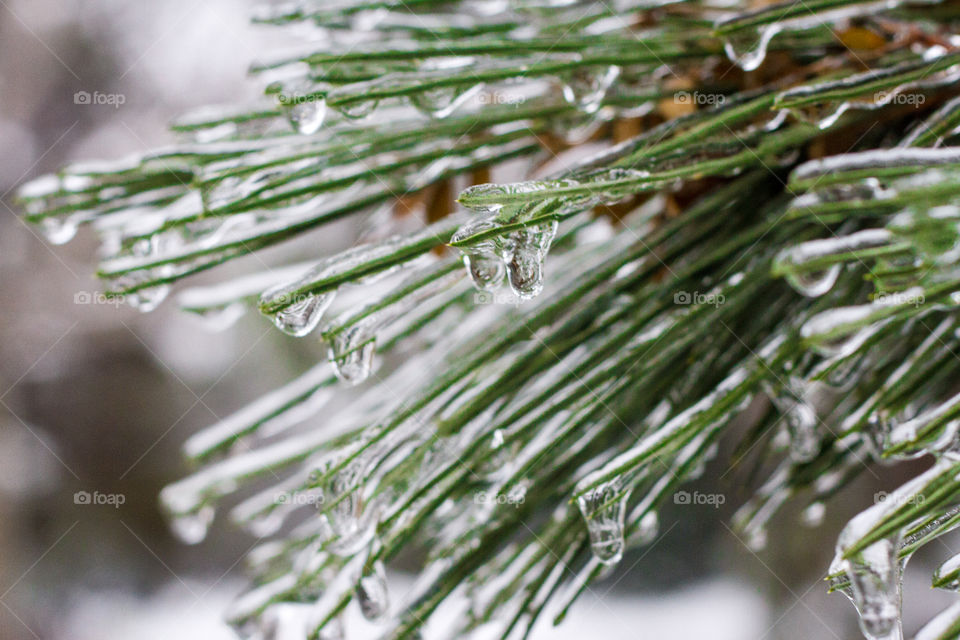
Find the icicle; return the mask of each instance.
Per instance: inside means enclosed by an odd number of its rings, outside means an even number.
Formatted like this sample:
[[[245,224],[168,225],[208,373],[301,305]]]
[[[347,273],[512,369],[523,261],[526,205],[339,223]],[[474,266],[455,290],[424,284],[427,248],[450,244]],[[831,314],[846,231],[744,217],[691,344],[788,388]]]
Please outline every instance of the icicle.
[[[833,288],[841,272],[840,262],[813,271],[803,268],[809,264],[835,257],[839,258],[847,254],[853,254],[857,251],[885,246],[893,240],[893,235],[888,229],[870,229],[840,237],[809,241],[781,251],[775,258],[773,268],[774,272],[785,276],[789,284],[802,294],[809,297],[820,297]]]
[[[625,548],[624,533],[624,521],[629,491],[623,491],[623,479],[617,478],[611,481],[598,486],[577,498],[579,508],[586,522],[592,551],[595,558],[602,563],[608,565],[617,564],[622,557]]]
[[[792,376],[780,392],[768,391],[772,401],[783,416],[790,439],[790,456],[795,462],[802,463],[812,461],[820,452],[820,439],[817,432],[818,419],[815,408],[806,398],[808,384],[801,379]]]
[[[537,296],[543,290],[543,267],[545,258],[558,228],[558,222],[553,220],[542,224],[525,228],[510,235],[511,253],[507,262],[507,274],[512,291],[522,300],[528,300]]]
[[[900,625],[901,587],[902,566],[898,557],[900,537],[899,533],[894,537],[877,541],[848,559],[841,559],[846,550],[843,533],[837,549],[838,559],[835,566],[845,572],[850,582],[849,594],[859,613],[861,630],[869,640],[899,640],[903,637]],[[848,535],[859,539],[861,533],[854,526]]]
[[[649,511],[643,515],[638,524],[635,531],[631,534],[629,542],[631,546],[644,546],[653,542],[659,534],[660,528],[660,520],[657,511]]]
[[[329,358],[339,379],[349,385],[358,385],[365,381],[373,371],[373,364],[376,351],[376,339],[367,337],[364,331],[346,331],[337,335],[330,345],[329,352]]]
[[[824,295],[832,289],[841,273],[842,265],[835,264],[823,270],[814,272],[802,272],[790,271],[785,276],[788,283],[798,292],[807,297],[818,297]]]
[[[336,537],[330,544],[331,550],[343,556],[353,555],[370,544],[374,534],[380,507],[374,504],[366,505],[363,493],[361,461],[350,464],[336,474],[326,494],[326,504],[332,506],[324,508],[333,532]]]
[[[356,592],[358,604],[363,615],[367,620],[376,621],[381,619],[389,610],[389,596],[384,567],[381,561],[376,561],[371,568],[365,567],[357,585]]]
[[[366,118],[372,114],[378,108],[379,101],[375,99],[365,99],[344,104],[336,105],[335,108],[340,114],[349,119],[354,120],[358,120]]]
[[[578,107],[587,114],[593,114],[599,109],[608,91],[620,74],[620,67],[613,65],[605,68],[579,68],[572,72],[565,80],[563,87],[563,95],[567,102]]]
[[[300,301],[283,308],[273,315],[273,321],[275,326],[285,333],[295,337],[304,337],[312,333],[319,323],[323,315],[332,303],[335,296],[335,291],[317,295],[311,294],[305,294]],[[264,296],[268,296],[272,293],[268,291]]]
[[[160,285],[152,287],[144,288],[131,293],[126,294],[122,297],[128,304],[141,313],[148,313],[156,309],[168,296],[171,290],[170,285]]]
[[[288,120],[295,131],[302,135],[311,135],[320,130],[325,120],[327,112],[327,105],[324,98],[295,100],[292,106],[287,107],[286,114]]]
[[[470,87],[457,86],[445,87],[423,91],[413,94],[410,98],[411,103],[420,111],[436,119],[443,119],[454,113],[459,107],[478,94],[483,88],[483,84],[477,84]]]
[[[753,71],[760,67],[765,59],[770,42],[781,30],[782,26],[776,22],[757,29],[747,30],[728,37],[724,43],[724,51],[731,61],[745,71]]]
[[[215,508],[211,505],[205,505],[190,513],[175,515],[170,518],[170,527],[175,536],[184,544],[193,545],[198,544],[206,538],[210,526],[215,516]]]
[[[488,291],[496,289],[503,281],[506,271],[506,266],[497,253],[497,247],[495,239],[488,239],[462,248],[464,263],[472,282],[477,289]],[[453,236],[450,242],[454,242],[497,227],[492,220],[480,219],[465,223]]]
[[[902,561],[900,557],[901,548],[917,546],[922,538],[942,532],[945,521],[943,517],[908,530],[898,529],[881,539],[870,542],[874,533],[885,529],[907,515],[933,491],[941,491],[944,480],[954,481],[957,471],[957,461],[945,457],[938,460],[934,466],[897,489],[851,520],[840,534],[831,568],[831,574],[845,573],[850,583],[849,595],[861,616],[861,629],[869,640],[901,640],[900,618]],[[868,546],[861,548],[865,542]]]
[[[870,305],[863,305],[830,309],[819,313],[808,320],[801,328],[801,335],[815,351],[826,357],[833,357],[852,352],[878,329],[868,324],[880,306],[876,304]]]
[[[40,224],[41,231],[45,238],[53,244],[58,245],[66,244],[76,236],[79,228],[79,217],[77,214],[64,216],[46,216],[41,219]]]

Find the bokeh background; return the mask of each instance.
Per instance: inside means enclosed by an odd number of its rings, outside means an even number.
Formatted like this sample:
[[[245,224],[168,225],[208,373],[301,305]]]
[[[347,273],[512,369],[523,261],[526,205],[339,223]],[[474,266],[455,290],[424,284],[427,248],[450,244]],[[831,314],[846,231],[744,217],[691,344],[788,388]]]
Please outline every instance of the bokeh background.
[[[287,42],[288,34],[249,25],[249,0],[0,0],[0,640],[224,639],[235,637],[220,620],[223,609],[243,586],[243,557],[256,540],[219,521],[204,544],[186,548],[170,535],[156,505],[159,488],[188,471],[178,450],[186,436],[286,381],[321,357],[320,348],[284,337],[261,318],[249,316],[228,332],[212,333],[168,304],[147,316],[122,306],[85,303],[99,287],[91,275],[97,245],[86,233],[67,246],[53,247],[17,217],[12,196],[15,187],[28,179],[81,159],[110,159],[172,142],[165,125],[175,115],[200,105],[248,100],[258,95],[258,86],[244,76],[250,62]],[[742,479],[720,457],[694,490],[725,495],[724,506],[678,505],[663,512],[661,535],[652,546],[628,555],[614,575],[586,595],[562,629],[540,628],[536,638],[678,639],[859,638],[852,606],[840,595],[828,595],[823,580],[836,536],[846,519],[907,477],[896,469],[869,474],[829,507],[822,527],[804,527],[795,508],[774,521],[767,550],[750,552],[723,522],[745,495]],[[907,570],[905,616],[908,634],[951,602],[951,595],[929,591],[929,571],[958,544],[946,539],[915,559]],[[308,258],[359,230],[340,227],[311,242]],[[78,104],[77,91],[114,96],[113,104]],[[113,504],[83,504],[77,492],[110,496]],[[411,579],[398,569],[390,574],[393,589],[402,591]],[[360,626],[358,636],[374,635],[375,629]]]

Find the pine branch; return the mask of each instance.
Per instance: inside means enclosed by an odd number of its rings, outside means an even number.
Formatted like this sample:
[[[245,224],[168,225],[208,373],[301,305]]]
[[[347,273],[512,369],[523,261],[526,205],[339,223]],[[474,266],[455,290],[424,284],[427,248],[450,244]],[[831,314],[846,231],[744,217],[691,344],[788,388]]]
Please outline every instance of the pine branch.
[[[960,18],[953,4],[810,0],[739,11],[698,2],[453,2],[446,0],[294,2],[261,10],[255,20],[276,28],[312,25],[325,39],[252,68],[266,89],[263,103],[200,110],[172,124],[182,143],[118,163],[75,165],[20,189],[25,215],[59,244],[89,226],[104,239],[99,274],[110,292],[150,311],[189,276],[323,230],[327,223],[372,212],[369,240],[326,256],[311,255],[179,294],[180,307],[225,325],[253,306],[291,336],[322,335],[334,370],[319,365],[188,440],[184,450],[203,468],[164,490],[161,499],[179,534],[190,543],[202,540],[219,499],[267,473],[284,479],[233,508],[233,520],[267,540],[250,553],[255,586],[228,615],[244,633],[336,638],[343,611],[356,600],[366,617],[386,620],[389,638],[412,638],[438,609],[465,592],[472,606],[452,638],[493,623],[504,638],[525,637],[544,614],[559,624],[580,595],[624,555],[656,538],[658,510],[714,458],[721,440],[737,440],[730,469],[753,476],[755,494],[738,510],[733,523],[752,545],[762,546],[768,521],[791,499],[806,501],[809,521],[821,519],[826,502],[871,465],[931,454],[935,465],[852,520],[841,535],[829,579],[855,602],[868,638],[900,638],[900,570],[913,552],[960,524],[957,477],[958,361],[960,147],[958,141],[960,58],[953,34]],[[382,567],[410,547],[427,551],[421,580],[407,601],[389,606]],[[953,606],[928,624],[922,638],[956,638],[960,609]],[[356,399],[335,416],[324,410],[339,381],[359,386]],[[771,403],[746,431],[728,428],[759,397]],[[937,571],[934,586],[956,588],[960,563],[954,556]],[[398,367],[378,370],[376,355],[404,347]],[[318,513],[292,528],[286,524],[307,507]]]

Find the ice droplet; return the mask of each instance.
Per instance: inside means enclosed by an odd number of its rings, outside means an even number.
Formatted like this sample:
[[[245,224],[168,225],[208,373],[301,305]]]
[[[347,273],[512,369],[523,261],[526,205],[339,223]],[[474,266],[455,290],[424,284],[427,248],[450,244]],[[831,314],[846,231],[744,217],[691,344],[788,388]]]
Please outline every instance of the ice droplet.
[[[286,114],[287,118],[294,130],[303,135],[311,135],[319,131],[325,121],[327,110],[327,105],[325,99],[319,98],[320,99],[299,100],[293,105],[288,108]]]
[[[174,535],[184,544],[193,545],[198,544],[205,539],[215,515],[215,508],[211,505],[205,505],[193,512],[172,516],[170,520],[170,528]]]
[[[634,536],[638,545],[644,545],[652,543],[656,538],[660,530],[660,522],[658,513],[655,511],[648,511],[639,521],[636,532]]]
[[[618,563],[622,557],[625,545],[624,536],[624,524],[627,500],[629,496],[629,491],[624,492],[622,479],[617,478],[594,488],[577,498],[579,508],[586,522],[592,551],[595,558],[603,564],[610,565]]]
[[[796,462],[809,462],[816,457],[820,449],[820,442],[816,432],[817,418],[814,408],[808,402],[797,402],[787,413],[785,417],[790,435],[791,442],[790,447],[790,455]]]
[[[558,224],[556,220],[526,228],[511,235],[513,251],[507,264],[508,279],[512,290],[521,300],[528,300],[537,296],[543,289],[543,275],[544,261],[557,230]]]
[[[273,322],[282,332],[295,337],[303,337],[311,333],[318,325],[324,313],[333,301],[336,293],[332,291],[318,295],[307,294],[299,301],[281,309],[273,315]]]
[[[362,470],[360,463],[355,462],[338,472],[331,483],[329,493],[329,502],[333,504],[326,512],[335,538],[330,544],[330,549],[339,554],[346,556],[356,554],[371,542],[373,538],[376,524],[376,509],[365,508],[362,483],[360,478]]]
[[[497,244],[494,238],[488,238],[462,248],[464,263],[472,282],[477,289],[489,291],[498,288],[503,281],[506,271],[506,267],[497,252]],[[484,219],[476,219],[465,224],[453,234],[451,242],[455,243],[464,239],[489,230],[495,229],[496,225],[492,220]]]
[[[371,115],[376,109],[379,104],[378,100],[371,100],[367,100],[355,101],[350,103],[338,105],[335,108],[345,117],[349,119],[357,120],[365,118]]]
[[[373,371],[373,365],[376,348],[376,339],[360,336],[367,340],[358,345],[354,342],[352,332],[346,332],[337,336],[329,350],[329,357],[338,378],[343,382],[349,385],[357,385],[365,381]]]
[[[46,216],[41,219],[40,225],[41,231],[46,239],[53,244],[58,245],[66,244],[76,236],[79,226],[77,220],[74,216],[57,217],[53,216]]]
[[[463,259],[469,275],[475,287],[480,290],[492,290],[497,288],[503,281],[506,271],[506,267],[497,255],[491,252],[471,248],[470,252],[466,252]]]
[[[465,88],[461,86],[444,87],[423,91],[412,95],[409,100],[420,111],[434,118],[442,119],[447,117],[457,110],[457,108],[479,93],[483,89],[483,84],[477,84],[471,87]]]
[[[834,264],[828,268],[820,271],[812,272],[802,272],[792,271],[785,274],[786,281],[798,292],[807,297],[818,297],[823,295],[830,291],[836,283],[841,271],[842,266],[839,264]]]
[[[381,619],[389,609],[389,596],[384,567],[381,561],[376,561],[371,568],[366,568],[358,581],[356,592],[357,600],[362,614],[367,620],[374,621]]]
[[[160,285],[142,289],[124,295],[123,298],[128,304],[141,313],[149,313],[156,309],[168,296],[171,290],[170,285]]]
[[[595,113],[600,107],[608,91],[620,74],[620,67],[613,65],[603,68],[579,68],[572,72],[565,80],[563,88],[563,95],[567,102],[578,107],[587,114]]]
[[[766,57],[768,47],[772,38],[782,30],[781,25],[774,23],[760,29],[744,30],[728,37],[724,43],[724,50],[730,60],[745,71],[753,71],[760,67]]]
[[[844,567],[851,584],[851,596],[860,616],[860,627],[865,636],[871,640],[899,640],[902,636],[900,628],[900,609],[901,565],[898,558],[899,536],[895,538],[879,540],[857,554],[855,558],[844,561]]]
[[[810,462],[820,453],[820,439],[817,432],[818,421],[816,411],[812,404],[805,399],[805,384],[803,380],[796,378],[791,378],[781,392],[771,394],[771,399],[783,416],[790,441],[790,455],[793,460],[799,463]]]

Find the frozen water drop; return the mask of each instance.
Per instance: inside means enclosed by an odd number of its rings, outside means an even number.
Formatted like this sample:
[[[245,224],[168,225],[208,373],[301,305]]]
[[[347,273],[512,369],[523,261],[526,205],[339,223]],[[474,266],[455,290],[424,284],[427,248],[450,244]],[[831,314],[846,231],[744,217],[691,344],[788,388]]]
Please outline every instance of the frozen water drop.
[[[330,549],[344,556],[353,555],[369,545],[374,536],[377,512],[375,508],[365,508],[360,464],[355,462],[336,473],[330,485],[327,504],[331,505],[326,512],[334,538],[330,543]]]
[[[752,71],[760,67],[766,57],[769,44],[773,37],[781,30],[781,26],[775,23],[759,29],[747,30],[728,36],[724,44],[724,50],[730,60],[745,71]]]
[[[66,244],[76,236],[78,229],[78,225],[74,216],[58,217],[48,216],[41,219],[40,226],[42,232],[45,238],[53,244],[58,245]]]
[[[366,100],[356,101],[350,103],[338,105],[336,108],[346,118],[357,120],[365,118],[371,115],[376,109],[379,103],[378,100],[374,100],[364,99]]]
[[[358,346],[347,340],[345,345],[336,339],[330,349],[330,358],[337,376],[342,382],[351,385],[357,385],[365,381],[373,371],[373,365],[376,349],[376,339],[369,339]]]
[[[145,288],[123,295],[123,299],[131,306],[142,313],[149,313],[156,309],[168,296],[171,290],[170,285],[160,285],[146,288]]]
[[[620,74],[620,67],[612,65],[604,68],[579,68],[572,72],[565,80],[563,91],[564,98],[571,104],[578,106],[582,111],[588,114],[595,113],[600,107],[608,91]]]
[[[387,612],[389,608],[389,596],[384,567],[381,561],[376,561],[372,568],[366,569],[359,579],[356,590],[357,599],[362,615],[368,620],[375,621],[381,619]]]
[[[543,278],[544,261],[556,232],[558,224],[555,220],[544,224],[530,227],[511,235],[512,245],[512,252],[507,263],[508,279],[512,290],[522,301],[534,298],[542,291],[544,283]]]
[[[783,390],[771,394],[771,399],[782,415],[789,438],[789,448],[791,459],[799,463],[811,462],[819,453],[820,449],[820,438],[817,432],[818,418],[814,406],[806,399],[807,391],[807,384],[802,379],[791,377]]]
[[[327,111],[326,101],[321,98],[313,100],[301,100],[287,109],[287,118],[294,130],[303,135],[311,135],[320,130],[325,120]]]
[[[785,274],[788,283],[797,291],[803,295],[809,297],[818,297],[823,295],[830,291],[836,283],[841,271],[841,264],[835,264],[821,271],[811,272],[803,272],[793,271]]]
[[[483,87],[481,83],[468,88],[460,86],[444,87],[422,91],[411,96],[410,101],[420,111],[434,118],[441,119],[448,117],[460,106],[479,93]]]
[[[624,536],[624,524],[626,507],[629,491],[623,492],[623,482],[619,478],[598,486],[577,498],[579,508],[586,522],[592,551],[595,558],[600,562],[607,565],[613,565],[619,562],[622,557],[625,545]]]
[[[801,401],[794,404],[786,413],[785,418],[790,435],[790,455],[795,462],[808,462],[816,458],[820,450],[820,441],[816,431],[817,419],[815,409],[807,402]]]
[[[276,312],[273,317],[274,324],[283,332],[295,337],[303,337],[311,333],[318,325],[324,313],[333,301],[334,296],[332,292],[321,294],[307,294],[300,300]]]
[[[652,543],[656,538],[660,530],[660,521],[657,511],[648,511],[640,520],[636,533],[634,534],[637,545],[644,545]]]
[[[871,640],[899,640],[902,636],[900,629],[900,601],[901,567],[898,556],[898,541],[893,539],[884,539],[873,543],[853,558],[846,561],[846,571],[851,584],[852,599],[860,615],[860,627],[865,636]]]
[[[170,527],[175,536],[184,544],[193,545],[198,544],[205,539],[215,515],[215,508],[211,505],[205,505],[193,512],[175,515],[170,518]]]
[[[484,290],[492,290],[497,288],[502,282],[506,273],[506,268],[501,259],[491,251],[471,250],[464,255],[464,262],[468,273],[472,282],[477,289]]]

